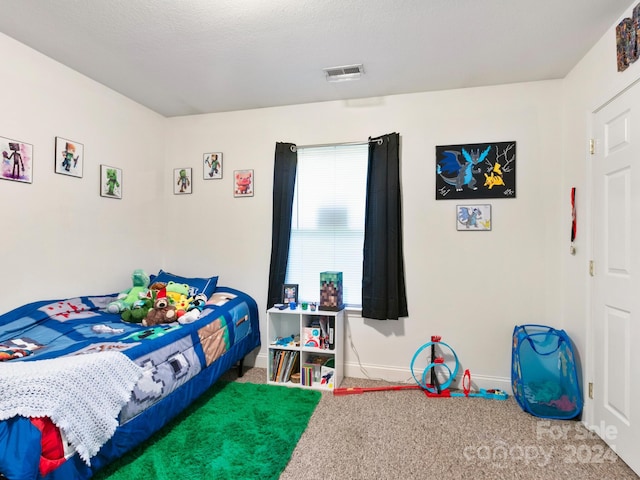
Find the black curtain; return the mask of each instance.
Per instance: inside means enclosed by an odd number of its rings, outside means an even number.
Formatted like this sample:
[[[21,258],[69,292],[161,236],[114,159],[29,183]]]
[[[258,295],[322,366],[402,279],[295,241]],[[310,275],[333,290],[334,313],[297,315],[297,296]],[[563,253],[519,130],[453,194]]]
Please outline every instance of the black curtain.
[[[363,253],[362,317],[381,320],[408,317],[404,272],[402,232],[402,217],[399,163],[399,134],[393,133],[369,140],[369,144],[365,233]]]
[[[282,303],[282,286],[285,282],[290,240],[293,199],[297,165],[297,153],[295,144],[277,142],[275,150],[273,192],[272,243],[267,306],[271,307],[276,303]]]

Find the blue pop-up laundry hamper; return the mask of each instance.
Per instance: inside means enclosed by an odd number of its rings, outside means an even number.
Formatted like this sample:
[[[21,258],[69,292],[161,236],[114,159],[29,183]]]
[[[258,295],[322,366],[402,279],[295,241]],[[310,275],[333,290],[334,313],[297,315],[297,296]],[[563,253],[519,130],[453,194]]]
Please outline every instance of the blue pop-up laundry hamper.
[[[573,419],[582,412],[583,402],[571,341],[565,331],[542,325],[529,324],[515,327],[513,332],[511,380],[514,396],[523,410],[537,417],[556,419]]]

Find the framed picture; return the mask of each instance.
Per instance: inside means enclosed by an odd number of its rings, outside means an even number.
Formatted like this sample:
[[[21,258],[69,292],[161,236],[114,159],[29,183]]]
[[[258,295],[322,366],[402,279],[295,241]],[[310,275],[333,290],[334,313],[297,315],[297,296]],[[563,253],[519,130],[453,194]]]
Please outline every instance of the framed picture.
[[[0,178],[8,180],[26,183],[32,183],[33,153],[33,145],[3,137],[0,137],[0,150],[2,153],[2,160],[0,164]]]
[[[174,179],[173,184],[174,194],[192,194],[192,168],[178,168],[174,170]]]
[[[55,172],[61,174],[82,178],[83,174],[84,148],[81,143],[60,137],[55,137]]]
[[[454,199],[475,201],[492,198],[516,198],[516,141],[505,142],[436,146],[435,177],[435,196],[436,200]]]
[[[203,153],[203,177],[205,180],[218,179],[222,179],[222,160],[223,156],[222,152]]]
[[[100,165],[100,195],[107,198],[122,199],[122,169],[105,165]]]
[[[479,205],[457,205],[456,210],[456,225],[458,231],[490,231],[492,226],[491,211],[491,205],[487,204],[483,204]]]
[[[254,170],[250,169],[251,170],[238,170],[234,171],[234,197],[252,197],[254,194]]]
[[[282,288],[282,304],[288,304],[292,302],[296,302],[297,304],[298,298],[298,284],[284,284]]]

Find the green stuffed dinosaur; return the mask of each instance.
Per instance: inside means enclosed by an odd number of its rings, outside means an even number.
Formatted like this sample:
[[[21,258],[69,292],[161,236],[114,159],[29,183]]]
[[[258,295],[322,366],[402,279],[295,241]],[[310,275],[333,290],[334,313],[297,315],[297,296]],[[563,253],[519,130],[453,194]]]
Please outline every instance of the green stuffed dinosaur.
[[[125,309],[121,314],[121,319],[126,322],[131,323],[142,323],[150,309],[153,307],[153,299],[149,296],[136,301],[130,309]]]
[[[133,287],[120,293],[115,301],[108,304],[107,308],[107,312],[116,314],[120,313],[127,309],[130,309],[134,303],[147,293],[150,280],[149,274],[140,269],[135,269],[132,275],[132,279]]]

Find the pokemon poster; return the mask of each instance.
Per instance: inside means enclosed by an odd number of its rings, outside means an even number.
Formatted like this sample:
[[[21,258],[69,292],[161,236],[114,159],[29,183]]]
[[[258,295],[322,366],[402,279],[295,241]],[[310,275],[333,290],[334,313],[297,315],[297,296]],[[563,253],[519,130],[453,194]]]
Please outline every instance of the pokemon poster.
[[[491,205],[487,204],[485,205],[457,205],[456,210],[456,222],[458,231],[491,231]]]
[[[483,143],[458,145],[436,146],[436,189],[435,196],[436,200],[457,199],[516,198],[516,141],[511,142]]]

